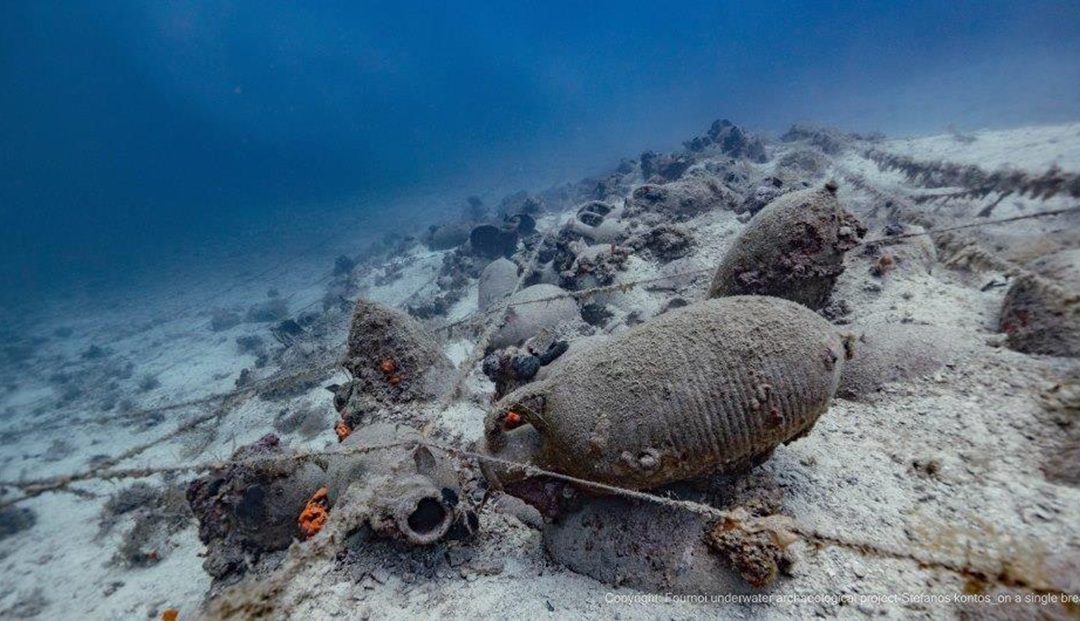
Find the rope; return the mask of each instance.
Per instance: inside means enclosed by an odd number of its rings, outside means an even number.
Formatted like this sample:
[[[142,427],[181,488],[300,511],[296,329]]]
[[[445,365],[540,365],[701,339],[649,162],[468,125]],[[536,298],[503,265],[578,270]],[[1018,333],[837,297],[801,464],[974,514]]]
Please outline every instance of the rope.
[[[94,471],[19,481],[0,481],[0,486],[17,488],[24,493],[22,497],[0,503],[1,510],[48,492],[64,491],[74,483],[96,480],[118,480],[147,478],[154,475],[187,473],[198,474],[220,470],[233,466],[247,465],[252,466],[288,462],[301,462],[321,457],[354,455],[412,445],[416,442],[397,442],[378,445],[353,446],[346,449],[315,451],[300,451],[288,455],[255,457],[246,459],[163,466],[124,468],[105,467]]]
[[[796,523],[792,520],[784,528],[818,545],[841,547],[861,553],[915,562],[924,567],[932,567],[988,581],[997,580],[1009,586],[1017,586],[1040,592],[1053,592],[1059,590],[1050,585],[1033,583],[1014,576],[1006,576],[1001,567],[979,568],[968,564],[971,560],[940,559],[870,541],[854,541],[841,536]],[[542,476],[573,484],[586,489],[597,490],[628,499],[646,502],[680,511],[692,513],[710,520],[734,519],[740,521],[732,512],[698,502],[662,496],[655,494],[592,481],[555,472],[524,463],[425,441],[426,446],[440,450],[459,459],[466,458],[520,470],[531,476]],[[998,562],[1008,563],[1007,559]]]
[[[384,450],[422,446],[440,451],[458,460],[469,459],[519,470],[530,476],[542,476],[629,499],[696,514],[708,520],[741,519],[730,511],[693,501],[667,497],[651,493],[593,481],[545,469],[526,463],[505,459],[421,439],[381,444],[353,446],[331,450],[299,451],[288,455],[255,457],[247,459],[161,467],[106,469],[92,477],[65,476],[15,482],[0,480],[0,486],[17,487],[24,492],[24,496],[0,504],[0,511],[46,492],[69,491],[70,484],[91,479],[112,480],[149,477],[157,474],[210,472],[236,465],[260,465],[290,461],[300,463],[318,458],[351,456]],[[851,540],[841,536],[796,523],[792,520],[785,528],[809,541],[822,546],[842,547],[859,553],[915,562],[924,567],[930,567],[984,580],[996,580],[1006,585],[1025,588],[1038,592],[1051,592],[1057,590],[1051,585],[1028,582],[1022,578],[1009,576],[998,567],[974,567],[969,560],[941,559],[873,542]]]
[[[1004,218],[928,230],[923,232],[904,233],[879,239],[863,241],[858,245],[866,245],[922,236],[934,235],[961,230],[979,228],[1025,220],[1061,215],[1080,212],[1080,206],[1066,208]]]
[[[1015,193],[1039,199],[1048,199],[1060,193],[1075,198],[1080,198],[1080,175],[1063,171],[1055,165],[1038,176],[1019,170],[1004,168],[991,172],[974,165],[941,161],[920,161],[908,156],[883,152],[876,149],[870,149],[861,154],[884,170],[897,170],[906,176],[908,180],[929,187],[968,187],[968,193],[973,196],[984,197],[994,192],[1006,195]]]
[[[639,500],[673,508],[685,510],[709,518],[723,518],[728,512],[701,503],[665,497],[650,493],[584,479],[545,469],[529,464],[501,458],[485,454],[429,442],[425,442],[426,446],[437,449],[459,458],[469,458],[522,471],[530,476],[541,476],[569,483],[593,490],[598,490],[630,499]]]

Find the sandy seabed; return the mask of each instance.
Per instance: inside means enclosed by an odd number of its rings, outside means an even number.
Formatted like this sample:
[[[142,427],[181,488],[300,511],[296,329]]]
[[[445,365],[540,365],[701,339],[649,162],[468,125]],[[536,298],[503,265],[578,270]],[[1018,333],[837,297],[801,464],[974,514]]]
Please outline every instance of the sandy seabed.
[[[837,546],[801,540],[789,548],[794,563],[771,587],[750,595],[648,593],[602,583],[559,566],[545,552],[540,528],[503,502],[486,503],[475,538],[446,548],[445,559],[411,572],[407,550],[392,563],[345,566],[331,562],[310,566],[294,580],[282,615],[297,618],[775,618],[782,617],[1003,618],[1038,615],[1067,618],[1080,609],[1080,491],[1061,456],[1077,460],[1080,363],[1074,358],[1021,353],[1008,348],[997,323],[1010,275],[1003,265],[1031,266],[1040,257],[1080,247],[1080,216],[1074,213],[971,230],[965,238],[999,262],[962,261],[940,246],[922,267],[906,266],[875,276],[875,257],[850,252],[833,296],[846,302],[832,319],[849,326],[927,325],[948,331],[948,362],[854,399],[837,397],[807,437],[783,447],[748,476],[743,489],[765,489],[803,529],[837,538]],[[133,305],[49,319],[11,342],[0,400],[0,479],[7,482],[77,473],[98,465],[135,468],[214,462],[272,431],[297,450],[336,447],[334,396],[323,387],[347,378],[340,369],[321,374],[316,384],[269,397],[257,395],[162,411],[157,408],[234,390],[243,370],[252,381],[335,362],[348,329],[348,306],[334,301],[359,296],[391,306],[414,308],[441,293],[439,273],[448,252],[399,241],[333,275],[334,257],[314,254],[288,269],[325,278],[279,278],[272,298],[264,281],[206,283],[197,297],[154,292]],[[5,510],[0,533],[0,618],[156,619],[176,608],[181,619],[196,618],[211,587],[195,520],[185,514],[181,491],[191,475],[153,475],[142,480],[151,488],[160,519],[147,526],[146,507],[115,501],[135,497],[131,480],[89,479],[60,491],[40,494]],[[989,220],[1077,206],[1068,196],[965,196],[961,189],[909,177],[868,157],[866,148],[928,162],[941,160],[993,170],[1007,166],[1036,176],[1053,167],[1080,174],[1080,123],[916,138],[825,144],[812,137],[768,143],[768,162],[741,162],[749,178],[763,178],[786,166],[814,184],[837,179],[842,203],[878,236],[892,214],[937,228],[970,222],[995,200]],[[607,325],[567,332],[571,342],[592,332],[616,333],[659,313],[674,297],[690,302],[703,298],[714,266],[746,223],[734,210],[709,210],[681,223],[694,237],[686,255],[666,263],[644,253],[632,253],[614,276],[615,284],[696,271],[664,285],[611,292],[599,299],[614,315]],[[480,437],[493,388],[471,356],[478,332],[475,325],[458,331],[436,331],[451,361],[467,365],[464,394],[447,408],[420,408],[441,440],[465,447]],[[471,278],[442,314],[424,321],[430,329],[473,316],[477,310],[476,281]],[[315,313],[299,341],[283,339],[249,314],[254,306],[280,320]],[[550,203],[536,225],[541,232],[557,231],[576,216],[571,204]],[[709,175],[711,158],[701,156],[690,169]],[[156,442],[199,415],[207,420]],[[11,501],[23,492],[7,486],[0,501]],[[646,182],[631,171],[629,188]]]

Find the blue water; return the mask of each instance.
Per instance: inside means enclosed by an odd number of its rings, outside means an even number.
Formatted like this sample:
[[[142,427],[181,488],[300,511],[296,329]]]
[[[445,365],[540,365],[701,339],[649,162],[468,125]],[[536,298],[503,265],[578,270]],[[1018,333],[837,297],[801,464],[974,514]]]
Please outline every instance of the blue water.
[[[0,4],[0,302],[7,305],[63,295],[92,281],[115,288],[244,252],[251,247],[304,247],[301,237],[344,222],[358,231],[383,231],[459,208],[465,195],[478,194],[493,204],[505,191],[576,179],[648,148],[671,147],[721,116],[762,132],[780,132],[793,121],[806,120],[891,134],[1080,120],[1080,2],[462,2],[458,3],[76,2],[34,1]]]

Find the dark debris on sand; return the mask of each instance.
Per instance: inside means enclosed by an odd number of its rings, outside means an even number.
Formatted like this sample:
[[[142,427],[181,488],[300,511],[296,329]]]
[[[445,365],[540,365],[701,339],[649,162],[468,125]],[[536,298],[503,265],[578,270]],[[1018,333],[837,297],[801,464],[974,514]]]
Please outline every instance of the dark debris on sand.
[[[130,520],[131,526],[123,535],[112,562],[125,567],[144,567],[153,565],[160,561],[173,547],[168,538],[191,524],[193,516],[186,500],[183,487],[173,484],[154,486],[140,481],[116,493],[106,502],[99,517],[99,527],[98,538],[103,538],[124,522]]]

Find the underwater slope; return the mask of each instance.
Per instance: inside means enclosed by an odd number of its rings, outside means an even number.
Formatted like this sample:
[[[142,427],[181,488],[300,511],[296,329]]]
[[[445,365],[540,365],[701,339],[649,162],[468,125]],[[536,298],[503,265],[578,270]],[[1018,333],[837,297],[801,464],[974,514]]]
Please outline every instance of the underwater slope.
[[[556,614],[594,618],[692,615],[722,618],[749,613],[743,605],[720,602],[625,603],[640,593],[695,587],[652,567],[618,554],[620,545],[670,547],[698,542],[702,525],[642,531],[642,541],[596,536],[590,544],[613,552],[600,567],[574,542],[572,509],[556,527],[511,494],[497,495],[481,507],[487,478],[473,458],[451,457],[462,504],[481,510],[475,534],[419,548],[382,536],[286,549],[264,542],[246,550],[251,565],[210,575],[202,568],[207,514],[185,497],[190,481],[209,472],[139,470],[221,462],[272,432],[288,451],[337,450],[339,421],[359,438],[374,423],[390,422],[425,431],[433,445],[469,451],[483,438],[492,400],[608,354],[608,339],[633,339],[637,329],[704,299],[729,249],[746,241],[758,214],[770,214],[787,197],[836,182],[835,201],[866,227],[854,246],[844,248],[819,312],[879,363],[856,369],[859,381],[845,384],[804,438],[777,448],[748,473],[722,477],[674,495],[726,513],[785,525],[784,549],[747,541],[749,561],[724,543],[704,570],[711,589],[806,596],[769,604],[769,614],[951,617],[985,610],[974,605],[860,600],[859,596],[899,593],[1035,594],[1078,590],[1080,502],[1075,453],[1077,353],[1032,351],[1023,329],[1002,325],[1002,310],[1015,283],[1034,274],[1048,291],[1076,291],[1077,212],[991,224],[998,220],[1075,207],[1080,138],[1074,125],[898,140],[801,126],[775,141],[763,142],[720,122],[675,153],[642,153],[604,176],[507,199],[491,211],[437,224],[424,239],[402,239],[326,266],[325,282],[297,297],[290,289],[219,304],[182,331],[168,325],[141,327],[138,339],[104,325],[92,340],[48,332],[49,344],[4,355],[35,390],[5,393],[5,449],[0,480],[36,479],[55,490],[7,484],[1,502],[31,496],[3,510],[3,616],[125,617],[179,609],[182,618],[272,607],[274,615],[310,618]],[[343,372],[340,366],[357,297],[411,313],[413,320],[387,320],[389,340],[415,322],[429,337],[408,339],[411,348],[439,355],[387,358],[359,340],[350,354],[374,356],[364,371]],[[700,381],[703,371],[659,347],[673,383]],[[422,359],[449,382],[412,392]],[[481,289],[489,300],[512,296],[512,314],[477,313]],[[558,300],[523,305],[523,287],[535,287]],[[595,514],[615,527],[626,518],[615,505]],[[149,380],[143,362],[154,355],[169,364]],[[772,578],[763,592],[746,585],[746,575]],[[500,256],[513,264],[509,271],[488,270]],[[919,233],[969,224],[980,226],[932,235]],[[87,473],[73,484],[49,476]],[[346,515],[347,506],[333,502],[328,515]],[[109,468],[136,469],[102,481]],[[677,399],[669,423],[683,425]],[[1007,163],[1020,173],[993,177]],[[205,537],[215,559],[221,540]]]

